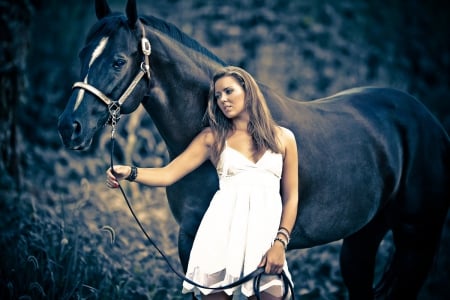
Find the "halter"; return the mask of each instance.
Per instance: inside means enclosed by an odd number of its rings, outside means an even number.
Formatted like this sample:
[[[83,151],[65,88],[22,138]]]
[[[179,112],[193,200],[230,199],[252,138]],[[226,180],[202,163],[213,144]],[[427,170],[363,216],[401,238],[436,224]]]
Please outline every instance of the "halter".
[[[107,105],[109,113],[110,124],[112,128],[111,133],[110,169],[114,174],[114,161],[113,161],[115,142],[115,134],[117,122],[120,120],[120,108],[125,101],[145,74],[147,74],[149,82],[151,78],[150,73],[149,57],[151,53],[151,45],[145,34],[145,27],[141,24],[142,31],[141,46],[142,53],[144,54],[144,59],[141,63],[140,70],[128,87],[117,101],[112,100],[98,89],[88,83],[82,82],[74,82],[72,89],[80,88],[90,92]],[[257,299],[260,299],[259,287],[261,278],[264,274],[264,267],[259,267],[252,272],[244,276],[237,281],[225,286],[217,287],[208,287],[199,284],[186,277],[176,269],[172,265],[167,257],[151,238],[143,226],[136,214],[123,188],[119,183],[119,188],[130,211],[136,222],[147,239],[160,254],[167,264],[170,269],[181,279],[197,287],[212,290],[224,290],[236,287],[248,281],[253,280],[253,288]],[[285,287],[283,298],[284,300],[290,291],[292,300],[295,300],[293,285],[283,270],[279,276],[283,282]]]
[[[109,122],[110,120],[114,130],[116,124],[120,118],[120,109],[123,104],[146,73],[149,83],[151,78],[150,72],[149,57],[151,53],[151,45],[149,41],[146,37],[144,25],[140,24],[142,29],[141,46],[141,50],[144,55],[144,59],[141,63],[139,72],[138,73],[128,87],[120,97],[117,101],[112,100],[97,88],[87,83],[83,82],[74,82],[72,89],[79,88],[86,90],[95,96],[107,105],[110,117]]]

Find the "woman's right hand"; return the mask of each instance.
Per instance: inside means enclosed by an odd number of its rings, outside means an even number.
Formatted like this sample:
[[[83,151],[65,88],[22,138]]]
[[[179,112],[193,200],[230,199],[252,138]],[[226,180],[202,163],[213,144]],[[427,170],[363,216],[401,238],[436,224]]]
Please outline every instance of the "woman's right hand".
[[[284,246],[278,242],[274,242],[270,249],[266,253],[263,257],[258,267],[264,267],[266,274],[282,274],[284,264],[286,257]]]
[[[106,172],[107,177],[106,181],[106,185],[110,188],[118,188],[119,186],[119,181],[124,179],[128,177],[130,175],[131,171],[131,167],[129,166],[119,165],[115,165],[113,171],[110,167]]]

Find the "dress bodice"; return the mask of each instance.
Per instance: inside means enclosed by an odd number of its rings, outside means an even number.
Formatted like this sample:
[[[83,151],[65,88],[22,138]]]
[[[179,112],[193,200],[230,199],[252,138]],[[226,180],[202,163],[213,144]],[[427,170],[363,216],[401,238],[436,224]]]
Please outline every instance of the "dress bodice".
[[[225,144],[224,150],[222,152],[216,168],[220,179],[222,179],[250,172],[257,172],[262,174],[262,175],[274,177],[277,179],[281,179],[282,169],[282,153],[275,153],[270,150],[266,150],[257,162],[253,162],[237,150]]]

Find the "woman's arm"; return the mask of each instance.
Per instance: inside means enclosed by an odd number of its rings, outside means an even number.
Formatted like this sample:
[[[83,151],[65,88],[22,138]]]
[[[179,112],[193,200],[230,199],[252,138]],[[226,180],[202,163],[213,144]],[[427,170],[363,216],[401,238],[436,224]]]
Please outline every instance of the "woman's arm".
[[[134,181],[143,184],[150,186],[168,186],[174,183],[198,167],[210,157],[210,150],[213,140],[213,136],[210,129],[206,128],[196,136],[187,148],[178,156],[166,166],[158,168],[137,168],[137,175]],[[114,167],[114,175],[110,168],[107,171],[107,185],[113,188],[118,187],[118,181],[127,178],[131,172],[131,167],[118,165]]]
[[[289,129],[282,128],[280,133],[284,151],[283,168],[281,182],[282,212],[279,228],[282,230],[278,232],[276,239],[271,247],[263,258],[259,266],[265,266],[265,273],[277,274],[282,272],[285,259],[285,247],[288,242],[289,236],[295,224],[297,214],[298,200],[298,158],[296,142],[293,134]]]
[[[281,184],[281,193],[283,204],[283,208],[280,223],[280,228],[285,228],[289,233],[291,233],[296,221],[298,205],[298,196],[299,198],[298,189],[298,155],[295,137],[291,131],[284,128],[283,131],[283,139],[285,147],[285,151]]]

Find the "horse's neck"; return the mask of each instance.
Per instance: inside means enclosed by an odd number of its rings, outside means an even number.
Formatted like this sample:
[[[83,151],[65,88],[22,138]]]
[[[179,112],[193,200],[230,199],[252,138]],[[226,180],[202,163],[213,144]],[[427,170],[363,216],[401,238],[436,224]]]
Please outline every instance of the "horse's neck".
[[[151,116],[161,135],[165,141],[171,156],[178,155],[190,142],[202,128],[202,119],[206,108],[208,88],[212,75],[220,65],[207,57],[160,33],[152,33],[152,54],[150,60],[154,85],[149,94],[149,98],[142,103]]]

